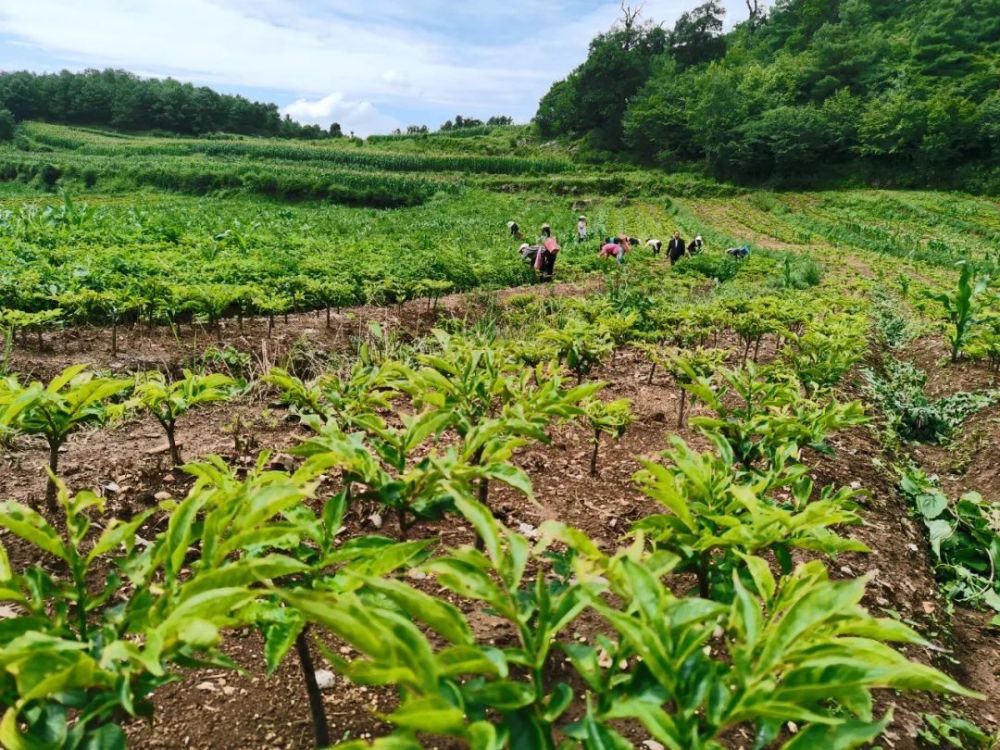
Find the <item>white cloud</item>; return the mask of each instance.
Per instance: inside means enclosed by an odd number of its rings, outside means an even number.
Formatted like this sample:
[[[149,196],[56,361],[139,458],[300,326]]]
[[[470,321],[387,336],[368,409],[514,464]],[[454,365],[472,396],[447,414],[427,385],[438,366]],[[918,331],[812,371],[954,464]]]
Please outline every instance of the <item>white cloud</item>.
[[[290,115],[293,119],[306,124],[316,124],[325,128],[334,122],[339,122],[345,134],[352,132],[362,137],[375,133],[389,132],[402,125],[396,119],[380,113],[370,101],[353,101],[346,99],[341,92],[335,92],[321,98],[312,100],[301,97],[283,109],[281,113]]]
[[[296,100],[287,110],[320,112],[315,118],[326,118],[323,106],[358,123],[357,128],[383,126],[387,109],[481,116],[504,113],[524,121],[533,115],[539,96],[584,59],[590,38],[611,25],[620,13],[618,0],[506,0],[501,3],[456,3],[452,0],[364,0],[161,0],[0,0],[0,27],[8,40],[33,46],[32,59],[52,59],[51,67],[121,67],[231,88],[283,91]],[[645,16],[670,22],[699,0],[646,0]],[[740,0],[723,0],[737,21],[745,14]]]

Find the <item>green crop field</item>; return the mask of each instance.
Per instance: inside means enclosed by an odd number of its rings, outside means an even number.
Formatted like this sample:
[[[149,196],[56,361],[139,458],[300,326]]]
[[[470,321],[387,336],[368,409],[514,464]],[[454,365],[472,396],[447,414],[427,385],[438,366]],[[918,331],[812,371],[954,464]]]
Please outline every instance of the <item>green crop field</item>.
[[[7,748],[75,750],[169,747],[337,747],[353,750],[636,748],[856,748],[896,737],[899,747],[989,747],[996,722],[995,627],[1000,626],[1000,525],[996,477],[1000,350],[1000,202],[988,196],[913,190],[764,191],[637,167],[589,166],[526,127],[482,127],[466,133],[309,142],[230,136],[179,138],[28,122],[0,153],[0,456],[0,744]],[[562,243],[551,285],[520,259],[510,219],[533,241],[547,222]],[[673,264],[644,245],[677,232],[705,239],[703,251]],[[602,238],[623,233],[640,239],[621,264],[597,257]],[[575,240],[578,214],[588,216],[589,239]],[[750,255],[740,261],[725,251],[746,244]]]

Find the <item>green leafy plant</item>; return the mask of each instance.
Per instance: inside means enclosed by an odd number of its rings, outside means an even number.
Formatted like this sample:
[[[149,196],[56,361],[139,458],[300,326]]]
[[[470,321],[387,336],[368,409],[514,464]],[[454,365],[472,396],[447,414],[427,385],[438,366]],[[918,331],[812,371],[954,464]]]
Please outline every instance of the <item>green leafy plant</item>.
[[[584,405],[584,415],[593,433],[592,439],[593,447],[590,463],[590,475],[594,477],[598,476],[597,462],[602,435],[607,434],[616,439],[620,438],[632,422],[634,417],[631,411],[631,404],[628,398],[607,402],[595,397]]]
[[[139,376],[128,406],[140,406],[150,412],[159,423],[166,434],[170,459],[173,466],[179,466],[182,461],[176,438],[176,425],[178,420],[191,409],[204,404],[229,400],[237,383],[231,378],[221,374],[211,374],[201,375],[185,370],[182,378],[170,382],[161,372],[148,372]]]
[[[973,606],[988,606],[997,612],[994,624],[1000,627],[1000,574],[997,570],[997,563],[1000,558],[1000,503],[987,501],[978,492],[967,492],[953,503],[939,488],[935,480],[916,467],[901,471],[900,488],[912,503],[927,529],[931,549],[936,562],[936,569],[947,598]]]
[[[574,656],[595,700],[588,702],[586,718],[568,732],[589,747],[632,747],[604,723],[612,719],[637,718],[653,739],[673,749],[720,750],[727,730],[739,725],[752,726],[756,746],[770,746],[788,721],[797,723],[799,731],[780,745],[783,750],[859,747],[881,735],[892,716],[874,717],[871,690],[884,686],[967,695],[971,694],[938,670],[909,661],[887,643],[923,643],[918,633],[893,620],[873,618],[860,604],[866,580],[832,581],[818,560],[798,567],[793,573],[777,581],[762,558],[745,556],[749,582],[733,576],[734,599],[730,605],[674,596],[651,567],[623,558],[619,567],[600,565],[594,571],[609,581],[609,593],[626,604],[619,606],[610,597],[593,600],[592,605],[617,634],[613,661],[602,668],[595,649],[579,649]]]
[[[438,331],[436,335],[440,348],[439,352],[419,356],[421,367],[412,374],[408,388],[416,408],[426,407],[448,414],[447,426],[454,430],[462,441],[464,457],[473,465],[480,465],[488,452],[498,461],[501,454],[508,456],[525,440],[548,442],[547,427],[553,420],[574,418],[582,414],[581,403],[599,390],[602,384],[588,384],[566,389],[556,368],[540,365],[527,371],[509,356],[503,346],[480,345],[461,337]],[[478,498],[481,503],[488,504],[488,477],[480,481]]]
[[[571,318],[559,329],[548,329],[541,332],[540,336],[542,340],[552,342],[557,348],[557,358],[571,371],[577,376],[578,383],[582,383],[584,378],[613,351],[613,344],[609,334],[599,325],[591,324],[577,318]]]
[[[346,429],[357,428],[366,417],[380,410],[388,409],[401,394],[400,388],[405,381],[406,373],[399,363],[390,360],[374,366],[361,358],[352,365],[349,375],[343,376],[334,372],[324,373],[314,380],[307,382],[280,368],[272,368],[262,380],[280,389],[282,399],[308,424],[312,423],[311,417],[321,417],[319,423],[329,419],[335,420]]]
[[[1000,735],[987,735],[984,730],[953,712],[949,711],[942,715],[938,714],[924,713],[920,715],[924,725],[916,732],[919,738],[932,747],[951,747],[963,750],[996,750],[1000,745]]]
[[[759,369],[749,362],[746,367],[736,370],[719,370],[718,381],[688,373],[692,382],[682,385],[692,396],[711,410],[715,415],[690,418],[690,425],[716,435],[727,442],[737,462],[750,471],[753,467],[776,465],[783,462],[779,455],[788,445],[792,445],[796,454],[800,448],[808,446],[821,452],[830,452],[825,440],[834,431],[867,422],[861,402],[841,403],[833,400],[823,403],[802,397],[796,378],[771,369]]]
[[[553,729],[574,698],[569,684],[551,681],[548,668],[556,654],[557,639],[584,608],[579,584],[551,585],[541,568],[530,583],[525,578],[531,550],[528,540],[496,523],[484,506],[467,496],[457,498],[462,514],[471,520],[483,539],[484,552],[465,546],[426,562],[418,569],[432,576],[453,596],[488,607],[511,626],[515,641],[506,647],[477,643],[472,630],[461,611],[451,603],[419,591],[401,581],[364,577],[360,581],[373,596],[365,597],[356,593],[280,592],[281,596],[311,621],[329,630],[361,654],[351,662],[327,650],[327,659],[339,671],[359,684],[395,686],[400,692],[400,706],[383,718],[395,727],[393,736],[401,748],[415,742],[417,734],[462,737],[476,748],[528,747],[555,750]],[[435,646],[418,624],[433,633]]]
[[[131,382],[127,380],[97,377],[87,370],[87,365],[75,365],[66,369],[46,385],[36,381],[24,387],[13,376],[0,383],[0,427],[5,427],[26,435],[41,435],[46,440],[49,451],[48,469],[50,473],[46,491],[46,504],[50,514],[57,510],[56,497],[59,454],[71,434],[80,429],[105,423],[109,416],[108,406],[111,400],[130,387]]]
[[[883,375],[867,368],[864,372],[869,393],[884,415],[891,430],[903,439],[934,443],[946,440],[970,415],[987,407],[996,401],[996,394],[960,392],[933,401],[927,397],[924,391],[928,374],[909,363],[893,359],[886,361]]]
[[[840,313],[827,315],[810,323],[803,334],[786,333],[789,344],[782,352],[782,356],[792,367],[807,393],[811,395],[822,389],[835,385],[861,358],[865,350],[867,321],[866,316],[859,314]]]
[[[971,265],[964,261],[959,263],[959,277],[957,289],[954,293],[940,292],[925,292],[927,297],[940,303],[944,308],[947,321],[952,327],[947,334],[951,347],[951,360],[954,364],[959,360],[980,310],[978,299],[989,286],[989,276],[984,276],[974,281],[974,271]]]
[[[791,571],[790,548],[817,550],[830,555],[845,551],[867,551],[866,545],[837,536],[830,528],[842,524],[858,524],[860,519],[853,509],[852,490],[825,488],[818,499],[812,500],[813,484],[798,468],[770,470],[772,475],[789,472],[787,476],[739,477],[729,445],[722,439],[715,440],[718,454],[694,452],[681,438],[674,437],[671,448],[664,453],[666,464],[643,460],[644,469],[634,476],[642,492],[668,510],[669,514],[648,516],[633,525],[633,531],[645,534],[657,548],[669,551],[679,559],[678,571],[691,571],[697,575],[700,597],[727,596],[727,586],[740,555],[768,550],[775,554],[785,572]],[[766,496],[772,486],[791,484],[790,498],[780,501]]]
[[[657,367],[664,369],[680,387],[680,395],[677,425],[678,429],[683,428],[686,409],[688,389],[684,387],[697,380],[708,383],[712,382],[717,372],[723,368],[728,351],[720,349],[708,349],[699,346],[691,351],[674,347],[663,347],[657,344],[643,344],[639,347],[644,353],[652,365],[646,383],[651,383]]]
[[[124,748],[124,735],[119,724],[127,716],[150,715],[152,692],[175,679],[179,668],[203,665],[231,668],[235,665],[219,650],[222,630],[254,623],[254,602],[265,593],[259,582],[305,570],[305,564],[272,551],[283,547],[295,528],[274,519],[299,504],[315,490],[315,473],[254,475],[241,482],[219,461],[188,467],[199,478],[182,502],[167,501],[159,508],[167,514],[165,528],[148,542],[138,535],[156,508],[125,521],[104,517],[105,501],[87,491],[70,496],[60,482],[56,498],[65,520],[63,533],[30,507],[11,501],[0,503],[0,526],[38,551],[36,558],[24,571],[14,571],[0,545],[0,600],[13,603],[19,612],[0,626],[0,695],[6,710],[0,725],[0,742],[8,748]],[[212,473],[225,477],[225,482],[211,479]]]

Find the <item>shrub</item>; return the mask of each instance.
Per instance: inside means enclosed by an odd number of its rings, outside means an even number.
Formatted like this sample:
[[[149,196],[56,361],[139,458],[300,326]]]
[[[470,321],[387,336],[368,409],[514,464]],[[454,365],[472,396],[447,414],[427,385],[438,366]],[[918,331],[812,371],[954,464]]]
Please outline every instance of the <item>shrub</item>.
[[[726,255],[717,255],[702,254],[694,256],[682,258],[675,267],[677,272],[683,274],[698,274],[710,278],[714,278],[722,282],[728,281],[736,276],[740,268],[740,262],[734,258]]]

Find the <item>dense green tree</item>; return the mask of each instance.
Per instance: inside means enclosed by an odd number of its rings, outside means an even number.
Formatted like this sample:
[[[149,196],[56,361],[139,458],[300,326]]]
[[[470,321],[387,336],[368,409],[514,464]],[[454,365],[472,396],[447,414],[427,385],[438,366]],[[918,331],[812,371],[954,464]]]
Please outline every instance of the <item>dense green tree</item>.
[[[8,109],[0,108],[0,141],[5,141],[9,140],[13,137],[16,127],[16,122],[12,113]]]
[[[39,119],[56,122],[142,130],[158,129],[187,134],[199,134],[222,131],[253,135],[301,138],[318,138],[328,134],[317,126],[301,124],[280,116],[276,105],[250,101],[243,97],[220,94],[206,87],[197,87],[171,79],[147,79],[119,70],[88,70],[82,73],[35,74],[27,72],[0,73],[0,106],[9,110],[17,120]]]
[[[583,137],[592,146],[667,167],[701,165],[716,176],[749,180],[821,175],[825,165],[852,164],[881,180],[942,181],[971,164],[987,180],[977,184],[1000,183],[1000,130],[996,124],[1000,101],[996,83],[1000,75],[1000,0],[960,0],[948,4],[929,0],[778,0],[766,14],[752,1],[747,4],[750,18],[723,35],[722,6],[710,0],[683,14],[671,30],[639,24],[633,16],[593,40],[587,59],[565,79],[556,83],[542,99],[534,122],[544,137]]]
[[[691,11],[683,13],[677,21],[669,37],[670,50],[673,57],[681,66],[691,66],[717,59],[725,54],[726,46],[722,33],[725,10],[717,0],[709,0]]]

